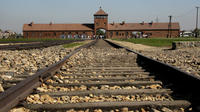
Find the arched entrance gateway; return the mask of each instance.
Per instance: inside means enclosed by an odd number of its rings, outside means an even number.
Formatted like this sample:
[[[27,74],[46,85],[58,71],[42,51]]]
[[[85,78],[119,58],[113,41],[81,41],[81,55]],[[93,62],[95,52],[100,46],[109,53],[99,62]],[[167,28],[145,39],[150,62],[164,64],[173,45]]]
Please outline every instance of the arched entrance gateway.
[[[106,37],[106,30],[104,29],[97,29],[96,33],[96,37],[99,39],[105,39]]]
[[[108,14],[104,12],[101,8],[100,6],[100,10],[94,14],[94,30],[96,38],[106,38],[107,35],[106,32],[108,28]]]

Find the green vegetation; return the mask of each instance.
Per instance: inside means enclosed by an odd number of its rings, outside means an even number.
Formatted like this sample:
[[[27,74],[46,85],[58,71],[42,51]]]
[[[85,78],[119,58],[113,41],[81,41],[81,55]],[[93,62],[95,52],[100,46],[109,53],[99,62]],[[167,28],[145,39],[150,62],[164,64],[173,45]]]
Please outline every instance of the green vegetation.
[[[152,46],[158,47],[171,46],[172,44],[172,42],[177,41],[200,41],[200,38],[140,38],[138,39],[112,39],[115,40],[124,41],[131,42],[137,44],[142,44]]]
[[[103,30],[99,29],[99,31],[98,29],[96,34],[99,35],[105,35],[105,32]]]
[[[10,38],[6,39],[0,39],[0,42],[29,42],[29,41],[33,42],[31,41],[36,42],[42,42],[49,41],[62,40],[75,40],[73,39],[68,39],[54,38],[28,38],[30,39],[24,38]]]
[[[64,44],[63,47],[66,48],[71,48],[77,46],[85,44],[82,42],[76,42],[74,43]]]

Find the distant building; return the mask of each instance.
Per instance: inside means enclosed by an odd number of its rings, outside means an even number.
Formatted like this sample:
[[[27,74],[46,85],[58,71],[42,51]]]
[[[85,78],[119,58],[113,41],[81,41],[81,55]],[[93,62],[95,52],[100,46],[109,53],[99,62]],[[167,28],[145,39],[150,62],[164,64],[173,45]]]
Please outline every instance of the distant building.
[[[167,37],[170,32],[172,37],[179,37],[180,32],[180,28],[179,23],[171,23],[171,26],[169,30],[169,23],[156,23],[152,22],[148,23],[141,22],[143,23],[127,23],[124,21],[120,23],[108,23],[108,14],[106,13],[100,8],[99,11],[94,14],[94,23],[84,24],[53,24],[52,22],[48,24],[35,24],[32,22],[29,24],[24,24],[23,29],[23,34],[25,38],[87,38],[98,37],[115,38],[119,38],[148,37]],[[104,34],[100,33],[98,32],[104,32]]]

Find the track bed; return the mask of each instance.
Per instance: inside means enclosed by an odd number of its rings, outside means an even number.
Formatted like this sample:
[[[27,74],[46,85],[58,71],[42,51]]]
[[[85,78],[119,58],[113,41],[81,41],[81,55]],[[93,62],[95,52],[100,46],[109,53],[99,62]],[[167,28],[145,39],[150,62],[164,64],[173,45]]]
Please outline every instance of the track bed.
[[[84,112],[100,112],[104,111],[115,112],[172,112],[182,112],[187,111],[191,104],[187,101],[183,99],[177,99],[172,96],[170,88],[166,88],[161,81],[155,79],[155,77],[137,64],[137,54],[131,53],[123,49],[118,49],[114,48],[104,41],[100,39],[95,45],[88,48],[83,49],[72,57],[62,66],[60,70],[55,73],[51,78],[43,82],[40,87],[37,87],[34,92],[30,95],[21,103],[24,107],[33,111],[57,111],[72,112],[77,111]]]

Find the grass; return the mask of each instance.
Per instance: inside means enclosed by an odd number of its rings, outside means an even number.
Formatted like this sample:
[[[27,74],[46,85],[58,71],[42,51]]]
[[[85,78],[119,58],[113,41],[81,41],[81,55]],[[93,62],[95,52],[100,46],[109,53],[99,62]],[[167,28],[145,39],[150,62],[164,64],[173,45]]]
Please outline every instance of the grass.
[[[33,42],[31,41],[36,42],[43,42],[48,41],[61,40],[75,40],[73,39],[68,39],[54,38],[10,38],[8,39],[0,39],[0,42]]]
[[[66,48],[71,48],[77,46],[85,44],[82,42],[75,42],[77,43],[64,44],[63,47]]]
[[[131,42],[136,44],[140,44],[152,46],[159,47],[171,46],[172,44],[172,42],[177,41],[200,41],[200,38],[147,38],[149,39],[145,38],[141,38],[137,39],[112,39],[115,40],[124,41]]]

